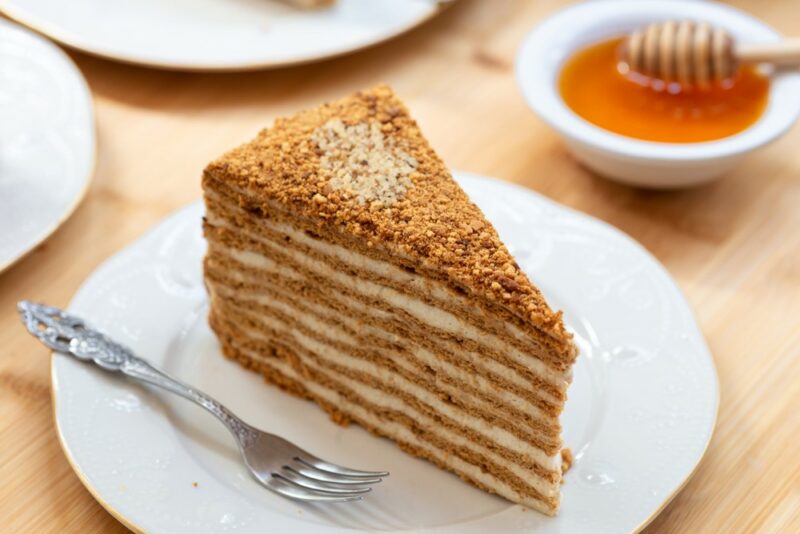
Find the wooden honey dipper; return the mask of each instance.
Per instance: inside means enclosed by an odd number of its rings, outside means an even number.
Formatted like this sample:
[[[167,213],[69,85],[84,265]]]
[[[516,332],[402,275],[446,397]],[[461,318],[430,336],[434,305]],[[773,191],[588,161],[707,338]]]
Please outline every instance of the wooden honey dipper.
[[[800,39],[790,39],[775,43],[739,44],[724,30],[704,22],[698,23],[686,20],[653,23],[632,33],[626,38],[620,51],[620,58],[633,71],[668,82],[677,82],[688,85],[707,86],[712,81],[719,81],[732,77],[740,63],[771,63],[781,65],[800,65]]]

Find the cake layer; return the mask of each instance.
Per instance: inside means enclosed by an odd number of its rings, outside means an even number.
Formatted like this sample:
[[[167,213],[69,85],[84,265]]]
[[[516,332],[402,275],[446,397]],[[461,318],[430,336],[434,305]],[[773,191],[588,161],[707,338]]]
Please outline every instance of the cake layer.
[[[420,378],[431,388],[444,387],[443,395],[452,393],[446,388],[454,388],[456,402],[464,394],[477,398],[481,406],[499,411],[501,423],[507,419],[514,428],[522,422],[544,438],[543,447],[560,447],[560,426],[556,417],[543,411],[525,395],[508,388],[508,384],[497,374],[488,379],[482,367],[475,368],[448,354],[436,353],[410,342],[407,334],[382,329],[375,325],[372,317],[363,312],[355,312],[346,308],[329,306],[323,296],[307,292],[297,293],[283,285],[241,284],[239,276],[215,267],[209,261],[208,280],[215,282],[215,291],[244,305],[257,306],[279,306],[290,317],[302,322],[313,321],[312,326],[319,332],[323,328],[329,332],[328,337],[336,341],[341,349],[371,360],[391,358],[389,366],[393,371]],[[302,305],[297,297],[298,293],[303,295]],[[287,311],[287,305],[295,308]]]
[[[355,384],[376,381],[382,394],[408,395],[402,401],[441,426],[442,414],[448,414],[452,432],[463,432],[464,439],[483,446],[494,458],[518,469],[533,471],[539,478],[537,491],[543,496],[558,494],[561,457],[560,426],[555,416],[539,411],[539,424],[526,425],[541,433],[537,436],[506,418],[515,408],[495,394],[490,402],[456,382],[449,387],[441,380],[438,385],[439,395],[445,397],[445,402],[430,393],[430,383],[414,388],[413,377],[394,364],[379,366],[350,361],[362,351],[364,329],[379,338],[381,332],[386,341],[414,340],[414,336],[398,336],[392,332],[403,298],[413,302],[414,297],[371,281],[373,292],[365,303],[363,290],[358,291],[364,279],[353,262],[344,264],[297,249],[293,239],[274,240],[274,235],[240,235],[238,239],[227,239],[230,228],[211,228],[211,221],[224,226],[226,222],[211,215],[207,230],[210,245],[206,265],[207,282],[214,297],[213,307],[229,318],[250,326],[237,334],[239,342],[249,346],[251,356],[266,353],[269,341],[291,339],[290,345],[308,354],[304,361],[327,351],[333,359],[315,364],[333,366],[325,370]],[[335,299],[347,307],[349,313],[341,314],[338,321],[326,322],[337,310],[326,306],[326,299],[316,288],[331,287],[345,291],[334,291]],[[534,370],[529,368],[523,377],[496,361],[504,374],[510,374],[530,387],[529,379]],[[301,294],[283,293],[280,288],[288,288],[292,281],[300,284]],[[477,346],[473,360],[486,362],[485,347]],[[507,388],[508,384],[501,380],[501,387],[484,387],[484,391],[500,391],[513,396]],[[454,323],[461,327],[460,318],[450,312],[451,323],[437,324],[454,330]],[[455,422],[466,415],[474,426],[465,429]],[[342,317],[355,323],[349,333],[342,328]],[[394,292],[395,302],[380,302],[388,290]],[[481,343],[487,334],[475,328],[474,341]],[[424,331],[429,327],[420,320],[410,329]],[[521,480],[531,482],[531,472],[516,474]],[[403,378],[406,391],[390,384]],[[311,310],[299,302],[317,304],[317,310]],[[450,372],[442,375],[458,380],[458,374]],[[374,322],[382,322],[383,329],[372,327]],[[558,407],[561,399],[554,397],[550,400]],[[543,392],[541,387],[531,387],[529,391]],[[524,417],[518,422],[530,422],[531,417]],[[348,362],[352,366],[342,369],[342,362]],[[402,324],[410,318],[400,316]],[[492,421],[492,411],[499,415]],[[498,436],[497,431],[505,432],[505,436]],[[420,397],[429,402],[420,404]]]
[[[291,330],[273,331],[271,335],[260,331],[246,332],[233,323],[221,319],[214,314],[210,322],[222,341],[226,354],[248,366],[260,368],[268,379],[275,379],[265,369],[273,369],[292,379],[302,378],[301,392],[315,399],[329,411],[335,412],[339,419],[354,420],[377,434],[389,437],[414,454],[431,460],[483,488],[552,515],[557,510],[561,460],[560,454],[553,458],[554,472],[527,469],[488,448],[472,435],[465,434],[456,427],[444,424],[440,418],[422,412],[406,399],[388,394],[385,384],[373,383],[365,378],[355,380],[339,371],[320,365],[310,353],[288,349],[283,343]],[[250,335],[260,338],[261,344],[257,350],[246,347]],[[285,380],[273,380],[285,386]],[[279,352],[283,353],[283,358],[275,357]]]
[[[542,362],[508,342],[508,338],[502,338],[465,321],[462,317],[428,304],[413,294],[402,292],[361,277],[359,272],[345,265],[330,264],[308,255],[284,242],[276,242],[265,239],[253,239],[241,232],[237,234],[220,227],[211,227],[207,233],[208,241],[226,246],[229,255],[240,263],[255,270],[271,271],[277,267],[302,273],[307,279],[316,281],[323,286],[329,286],[342,293],[349,294],[367,304],[401,315],[403,319],[416,325],[419,330],[427,330],[440,339],[457,341],[462,347],[492,358],[515,369],[518,373],[545,389],[557,399],[563,400],[570,378],[567,373],[555,371]]]
[[[419,312],[429,316],[431,307],[439,311],[445,321],[448,314],[456,315],[476,328],[502,339],[520,354],[534,353],[542,356],[542,364],[537,361],[532,364],[550,367],[553,377],[563,377],[568,382],[570,377],[563,372],[564,362],[557,354],[551,354],[549,349],[515,326],[498,320],[440,281],[430,279],[387,262],[374,259],[341,246],[325,242],[285,223],[270,221],[261,221],[256,225],[253,217],[238,208],[217,206],[212,200],[208,211],[207,222],[216,228],[232,231],[242,238],[266,245],[275,244],[288,255],[299,255],[301,260],[314,261],[333,266],[351,273],[358,273],[359,279],[371,281],[404,294],[411,295],[429,306]],[[225,218],[217,214],[218,208],[238,212],[233,222],[227,222]],[[231,213],[225,213],[225,217],[229,217]]]
[[[441,398],[412,382],[383,370],[377,365],[345,355],[334,347],[309,335],[307,331],[300,331],[276,316],[263,314],[257,317],[247,311],[221,303],[221,309],[244,324],[235,330],[241,337],[237,340],[241,345],[257,353],[265,350],[264,342],[273,342],[277,340],[289,346],[293,346],[296,353],[302,356],[302,361],[309,366],[336,375],[350,383],[363,383],[372,384],[388,398],[400,399],[410,415],[435,420],[443,429],[465,436],[483,448],[491,457],[502,460],[552,482],[560,477],[560,454],[548,456],[536,447],[497,427]]]
[[[406,354],[385,349],[377,350],[371,349],[364,339],[343,330],[340,326],[321,319],[283,300],[265,298],[258,304],[254,298],[242,298],[242,294],[215,284],[209,288],[216,297],[224,301],[227,309],[237,317],[254,323],[256,328],[276,328],[276,323],[307,340],[306,349],[313,350],[310,345],[317,347],[324,346],[328,353],[334,355],[337,363],[345,363],[355,370],[368,370],[374,380],[394,381],[419,399],[435,396],[470,414],[470,419],[481,419],[490,426],[493,431],[505,431],[516,438],[516,451],[522,454],[532,454],[535,460],[547,466],[547,455],[558,455],[561,445],[557,423],[548,425],[548,420],[540,420],[532,424],[524,419],[513,420],[509,417],[511,410],[496,397],[489,399],[479,391],[461,382],[444,372],[421,373],[405,360]],[[540,448],[546,455],[539,455]]]
[[[551,365],[557,371],[568,369],[576,355],[573,344],[551,338],[551,333],[529,325],[519,326],[519,320],[496,304],[483,302],[470,298],[462,287],[453,287],[451,283],[443,281],[440,273],[436,275],[417,266],[412,267],[394,255],[378,253],[377,247],[354,247],[354,243],[314,225],[306,224],[273,210],[265,217],[263,208],[251,208],[252,212],[242,207],[242,202],[249,202],[244,191],[235,192],[207,178],[206,201],[208,208],[207,221],[215,226],[232,229],[252,239],[269,239],[286,242],[312,256],[327,258],[329,263],[335,259],[358,270],[366,278],[399,290],[412,290],[421,298],[435,307],[461,314],[485,330],[506,338],[520,350],[539,354],[546,365]]]
[[[319,306],[327,306],[332,314],[337,316],[340,322],[350,318],[367,317],[356,328],[361,332],[366,330],[385,340],[384,347],[395,350],[404,349],[421,358],[433,357],[447,361],[469,375],[479,377],[492,389],[501,388],[528,402],[528,406],[523,406],[530,418],[550,418],[549,424],[555,424],[561,405],[556,397],[541,387],[541,381],[531,381],[529,375],[522,375],[500,362],[483,357],[481,353],[469,350],[454,341],[437,339],[433,334],[425,330],[416,330],[413,325],[396,316],[391,312],[366,304],[350,295],[344,294],[305,278],[300,271],[289,266],[280,265],[269,258],[262,258],[262,269],[247,267],[232,256],[237,254],[234,250],[212,241],[206,263],[207,276],[219,283],[255,294],[280,291],[284,287],[293,297],[301,296]]]

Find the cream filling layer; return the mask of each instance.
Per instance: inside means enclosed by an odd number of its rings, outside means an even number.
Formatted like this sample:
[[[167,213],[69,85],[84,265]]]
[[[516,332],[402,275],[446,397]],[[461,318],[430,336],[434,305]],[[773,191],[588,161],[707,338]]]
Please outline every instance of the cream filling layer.
[[[335,391],[317,383],[309,382],[298,374],[288,363],[277,358],[265,358],[251,351],[238,349],[247,356],[274,368],[289,378],[303,384],[306,389],[316,396],[352,415],[369,425],[380,429],[388,436],[398,441],[404,442],[421,450],[431,457],[474,480],[500,495],[510,500],[551,515],[557,511],[541,500],[522,494],[501,480],[485,472],[479,467],[469,463],[418,438],[410,429],[399,423],[379,418],[363,407],[353,403]],[[369,391],[357,391],[363,397],[371,401],[383,399],[379,392]]]
[[[484,368],[501,378],[534,395],[557,405],[560,401],[547,392],[532,385],[530,381],[523,375],[499,362],[475,352],[459,348],[459,354],[465,358],[474,366],[479,369]],[[265,256],[253,252],[230,248],[220,243],[212,243],[215,253],[223,254],[236,261],[250,267],[281,276],[291,280],[306,281],[305,277],[300,273]],[[391,314],[382,310],[370,307],[358,300],[342,295],[337,295],[336,300],[345,305],[363,312],[385,318],[391,318]],[[229,271],[225,273],[234,280],[245,283],[257,284],[262,282],[238,271]],[[430,352],[420,347],[414,345],[415,354],[433,356]],[[249,266],[243,258],[251,262]],[[539,409],[535,407],[538,413]]]
[[[471,385],[502,405],[507,405],[525,413],[531,414],[533,418],[539,420],[545,424],[552,424],[552,418],[542,412],[540,408],[512,391],[500,388],[479,374],[470,373],[465,370],[437,357],[427,349],[406,343],[408,352],[419,361],[440,373],[451,376],[464,383]],[[345,314],[337,314],[336,310],[317,302],[307,301],[303,305],[310,309],[319,317],[334,317],[355,332],[362,332],[392,342],[396,335],[363,323]],[[314,319],[314,324],[310,324],[312,318],[297,309],[282,305],[282,312],[293,319],[319,332],[323,332],[316,324],[323,324],[327,327],[324,333],[331,340],[358,347],[363,345],[363,340],[352,340],[349,335],[339,329],[334,329],[329,323],[320,323]],[[217,286],[214,291],[240,302],[252,302],[266,306],[278,306],[278,302],[268,296],[230,289],[222,286]],[[405,357],[391,357],[393,362],[413,374],[420,373],[416,366]],[[464,395],[463,391],[457,389],[437,379],[437,386],[453,395]],[[487,411],[496,410],[495,406],[478,397],[470,396]],[[372,313],[365,305],[363,312]],[[388,349],[380,348],[381,353],[386,353]],[[507,371],[501,366],[500,371]]]
[[[226,201],[214,192],[206,191],[208,197],[256,224],[288,237],[318,252],[337,259],[349,266],[366,271],[409,287],[419,292],[428,294],[440,301],[467,309],[476,316],[488,318],[486,312],[467,298],[456,294],[445,284],[407,271],[396,265],[378,260],[340,245],[316,239],[287,223],[272,220],[256,218],[243,209]],[[263,238],[254,235],[241,228],[234,228],[223,218],[208,210],[207,219],[212,225],[242,232],[250,238],[262,242]],[[500,323],[505,332],[523,343],[530,342],[530,336],[516,325],[505,321]]]
[[[256,314],[248,310],[238,309],[239,312],[262,324],[280,332],[284,332],[287,338],[292,337],[297,345],[321,358],[346,368],[351,371],[365,374],[375,381],[400,390],[426,404],[435,410],[487,439],[513,452],[531,459],[546,469],[554,471],[560,470],[561,460],[560,452],[550,457],[544,451],[502,428],[491,425],[482,419],[443,401],[433,393],[399,375],[368,361],[356,358],[295,329],[275,317]],[[241,330],[253,339],[269,342],[269,338],[258,331],[240,326]],[[326,334],[331,333],[328,325],[313,320],[307,322]],[[415,408],[402,401],[404,406],[404,413]],[[304,364],[314,367],[313,362],[304,359]],[[358,383],[346,377],[348,385]],[[487,449],[486,453],[501,458]],[[388,396],[386,390],[381,393]],[[418,417],[425,417],[421,412]],[[551,494],[540,490],[545,495]],[[328,369],[323,372],[333,372]]]
[[[355,293],[386,302],[390,305],[402,310],[423,323],[460,338],[465,338],[484,345],[496,347],[512,360],[523,367],[532,369],[535,373],[561,390],[565,391],[569,383],[569,374],[555,371],[538,359],[522,352],[493,334],[481,330],[461,320],[454,314],[404,294],[392,288],[381,285],[369,280],[354,277],[347,273],[340,271],[297,250],[286,247],[278,247],[274,242],[236,230],[239,232],[271,249],[286,255],[303,268],[324,278],[328,278],[345,288]],[[257,269],[275,270],[275,261],[257,252],[235,249],[219,244],[235,259],[246,266]]]
[[[498,465],[506,469],[533,487],[543,495],[552,496],[558,493],[560,484],[550,482],[540,477],[533,472],[514,463],[485,447],[454,431],[443,426],[419,411],[399,397],[389,395],[383,390],[361,382],[354,381],[348,377],[329,369],[320,367],[312,361],[303,358],[303,364],[319,372],[330,376],[342,383],[369,402],[380,407],[407,414],[413,414],[413,419],[442,439],[488,458]],[[276,358],[265,357],[254,352],[237,347],[250,357],[261,362],[272,363]],[[561,470],[561,457],[560,453],[548,459],[551,465],[546,467],[553,470]],[[270,341],[267,337],[256,331],[250,330],[246,333],[253,338],[263,341]],[[298,381],[306,387],[314,383],[305,378]],[[374,425],[381,429],[382,424]]]

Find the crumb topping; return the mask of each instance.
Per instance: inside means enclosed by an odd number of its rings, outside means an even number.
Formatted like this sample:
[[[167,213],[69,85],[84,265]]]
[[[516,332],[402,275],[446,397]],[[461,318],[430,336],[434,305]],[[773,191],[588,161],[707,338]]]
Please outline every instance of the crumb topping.
[[[257,201],[281,206],[288,211],[390,251],[416,260],[426,267],[446,274],[456,285],[503,305],[509,311],[549,333],[562,349],[566,358],[574,359],[574,348],[559,313],[549,308],[539,290],[528,280],[483,214],[454,180],[444,164],[430,147],[405,107],[388,86],[381,86],[275,121],[273,127],[261,131],[254,140],[229,152],[207,166],[206,175],[236,189],[247,191],[247,202]]]
[[[328,121],[313,132],[311,138],[317,145],[320,150],[320,167],[323,176],[330,176],[328,186],[334,190],[340,190],[349,195],[353,195],[359,203],[378,202],[386,206],[394,204],[413,184],[409,177],[418,165],[414,158],[398,147],[394,136],[385,136],[378,121],[362,122],[349,126],[338,118]],[[320,202],[322,195],[318,195],[316,202]]]

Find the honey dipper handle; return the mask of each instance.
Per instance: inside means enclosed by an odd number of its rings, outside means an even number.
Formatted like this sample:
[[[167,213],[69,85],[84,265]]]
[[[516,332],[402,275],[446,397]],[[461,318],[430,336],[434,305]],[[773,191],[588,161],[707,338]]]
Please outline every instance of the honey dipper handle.
[[[780,42],[770,43],[760,43],[738,44],[736,46],[734,54],[739,61],[749,63],[769,62],[781,65],[790,65],[794,64],[800,66],[800,38],[791,38]]]

